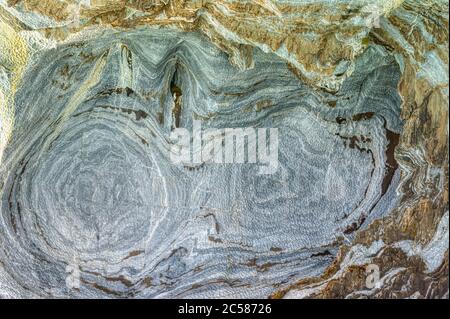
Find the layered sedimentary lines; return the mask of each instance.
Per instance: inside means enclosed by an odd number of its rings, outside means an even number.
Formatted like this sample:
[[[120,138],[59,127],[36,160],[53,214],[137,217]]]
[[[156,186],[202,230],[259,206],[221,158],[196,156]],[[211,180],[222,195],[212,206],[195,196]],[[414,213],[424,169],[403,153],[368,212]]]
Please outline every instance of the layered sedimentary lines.
[[[288,3],[271,1],[233,2],[128,2],[124,1],[71,3],[46,1],[13,1],[0,6],[2,46],[0,94],[11,97],[0,104],[1,135],[0,295],[7,297],[132,297],[136,298],[187,297],[440,297],[448,295],[448,160],[448,91],[446,39],[448,22],[442,13],[448,6],[434,1],[428,7],[412,2],[380,3],[367,14],[368,2],[343,2],[340,9],[327,2]],[[278,166],[274,174],[260,174],[258,164],[172,163],[173,131],[182,127],[191,132],[198,120],[204,129],[247,128],[278,128]],[[376,265],[380,273],[377,285],[367,287],[367,265]],[[73,9],[79,18],[74,25]]]

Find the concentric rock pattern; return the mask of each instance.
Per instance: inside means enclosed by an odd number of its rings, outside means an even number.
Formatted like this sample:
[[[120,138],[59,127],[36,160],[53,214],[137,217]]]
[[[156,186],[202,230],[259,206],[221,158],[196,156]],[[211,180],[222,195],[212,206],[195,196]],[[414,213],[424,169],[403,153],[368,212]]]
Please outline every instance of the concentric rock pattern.
[[[219,39],[200,23],[200,29],[147,26],[135,16],[137,23],[111,22],[116,28],[76,29],[77,36],[57,42],[48,34],[19,31],[33,57],[24,67],[5,50],[4,85],[10,112],[1,112],[3,142],[0,177],[1,194],[0,237],[0,295],[6,297],[129,297],[141,298],[188,297],[252,297],[359,296],[365,276],[360,269],[356,278],[348,279],[347,269],[375,263],[381,267],[383,280],[400,274],[405,282],[422,273],[418,281],[427,284],[427,274],[441,267],[443,273],[434,277],[448,279],[448,215],[444,209],[448,203],[446,173],[439,168],[439,159],[448,165],[448,158],[423,159],[421,141],[408,148],[405,136],[411,136],[411,120],[404,116],[409,97],[404,94],[405,81],[413,77],[409,57],[379,35],[362,28],[350,40],[367,42],[363,50],[358,49],[346,60],[317,62],[314,67],[301,65],[311,57],[291,56],[282,49],[271,50],[257,43],[241,42],[231,25],[228,40]],[[175,164],[169,159],[173,141],[169,135],[176,128],[193,129],[193,120],[200,120],[203,128],[279,128],[278,168],[274,174],[258,174],[259,164]],[[422,214],[433,215],[426,231],[403,229],[404,233],[393,231],[391,223],[403,225],[409,208],[430,205],[439,213],[431,213],[424,207]],[[448,103],[448,82],[435,72],[441,58],[430,53],[417,80],[424,77],[445,96],[435,104]],[[26,29],[39,29],[24,17],[17,13],[27,9],[48,16],[24,0],[25,7],[2,5],[1,14],[14,35],[24,22]],[[431,180],[422,182],[414,167],[425,167],[428,160],[435,163],[425,173]],[[61,22],[68,17],[53,17],[55,21],[46,28],[69,31]],[[412,264],[416,272],[388,274],[391,268],[409,269]],[[360,295],[387,296],[378,288]],[[434,198],[428,205],[417,194],[430,189],[424,198]],[[392,255],[408,260],[400,266],[390,259]],[[419,132],[426,135],[441,124],[433,124]],[[406,217],[413,226],[427,218]],[[417,187],[405,190],[410,180],[417,181]],[[435,294],[448,296],[448,285]],[[434,153],[441,147],[438,130]],[[20,85],[13,87],[14,75],[20,76]],[[298,3],[299,12],[313,9]],[[80,282],[73,287],[74,268]],[[166,7],[166,17],[176,14]],[[339,281],[345,288],[332,288]],[[88,28],[94,20],[83,21]],[[383,29],[389,30],[385,17]]]

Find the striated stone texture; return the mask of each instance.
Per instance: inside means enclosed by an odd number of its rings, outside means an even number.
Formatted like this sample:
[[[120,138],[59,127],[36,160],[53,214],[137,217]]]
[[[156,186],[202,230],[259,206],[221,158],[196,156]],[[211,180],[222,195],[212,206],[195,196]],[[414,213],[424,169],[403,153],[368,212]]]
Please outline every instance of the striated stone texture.
[[[58,1],[0,1],[0,162],[0,296],[9,298],[32,297],[239,298],[448,298],[448,3],[441,1]],[[178,126],[192,130],[194,120],[200,120],[204,128],[279,127],[279,165],[275,175],[260,175],[256,164],[219,165],[175,165],[170,161],[171,131]],[[380,280],[373,286],[367,284],[368,266],[378,266]],[[70,286],[75,268],[79,274],[80,286]]]

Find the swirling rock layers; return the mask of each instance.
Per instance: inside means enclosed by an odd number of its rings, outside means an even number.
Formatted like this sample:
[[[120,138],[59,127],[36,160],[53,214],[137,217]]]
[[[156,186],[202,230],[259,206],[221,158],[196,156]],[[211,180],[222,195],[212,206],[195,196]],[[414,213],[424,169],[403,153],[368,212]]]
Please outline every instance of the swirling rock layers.
[[[285,62],[274,55],[254,50],[255,67],[241,72],[229,63],[227,56],[198,34],[144,28],[124,33],[106,32],[92,40],[72,43],[45,52],[23,77],[26,84],[16,94],[14,131],[3,156],[0,259],[11,280],[6,287],[20,296],[125,297],[264,297],[305,277],[319,275],[332,261],[341,243],[351,241],[355,232],[372,220],[388,213],[396,201],[395,187],[399,177],[392,155],[401,130],[400,99],[396,89],[400,78],[399,68],[393,56],[378,46],[371,47],[359,59],[354,73],[336,94],[313,90],[298,79]],[[274,175],[259,175],[254,164],[183,166],[170,162],[170,132],[176,127],[192,128],[193,119],[200,119],[204,128],[251,127],[279,127],[279,167]],[[79,265],[82,283],[78,289],[68,289],[66,265]]]
[[[13,1],[0,0],[0,243],[0,297],[226,297],[347,298],[448,298],[448,2],[443,0],[282,1],[177,0]],[[190,131],[200,122],[203,129],[250,127],[279,129],[278,169],[274,175],[259,175],[260,164],[172,163],[173,132],[184,128]],[[368,269],[378,270],[376,284],[370,285]]]

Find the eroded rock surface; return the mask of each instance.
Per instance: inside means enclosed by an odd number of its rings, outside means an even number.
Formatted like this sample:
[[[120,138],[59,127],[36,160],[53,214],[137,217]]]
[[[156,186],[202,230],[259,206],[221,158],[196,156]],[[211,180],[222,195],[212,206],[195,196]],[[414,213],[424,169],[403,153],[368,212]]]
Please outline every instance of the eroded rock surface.
[[[207,297],[306,298],[448,298],[448,4],[440,1],[338,1],[248,1],[22,1],[0,1],[0,112],[1,137],[0,294],[4,297],[66,297],[203,298]],[[178,127],[193,131],[196,122],[205,129],[246,128],[279,128],[278,166],[274,174],[260,174],[257,164],[174,164],[169,157],[174,142],[170,134]],[[369,269],[376,267],[378,280],[372,285]]]

